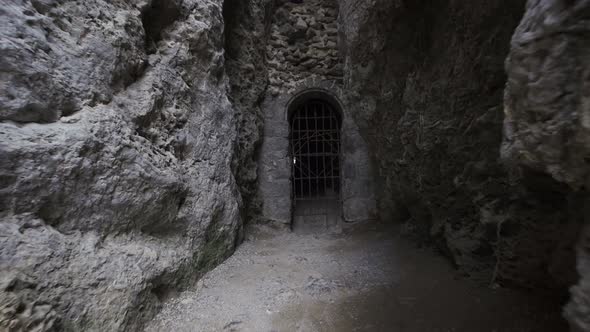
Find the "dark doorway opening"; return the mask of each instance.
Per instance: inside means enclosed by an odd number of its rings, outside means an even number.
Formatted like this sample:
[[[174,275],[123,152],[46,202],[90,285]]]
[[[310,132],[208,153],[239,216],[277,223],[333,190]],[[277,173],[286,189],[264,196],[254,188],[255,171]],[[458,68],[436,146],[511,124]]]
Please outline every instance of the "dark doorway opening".
[[[300,201],[310,201],[327,200],[338,201],[340,197],[340,116],[336,109],[329,103],[320,99],[310,99],[296,107],[291,116],[291,132],[290,141],[292,172],[292,193],[295,207]]]

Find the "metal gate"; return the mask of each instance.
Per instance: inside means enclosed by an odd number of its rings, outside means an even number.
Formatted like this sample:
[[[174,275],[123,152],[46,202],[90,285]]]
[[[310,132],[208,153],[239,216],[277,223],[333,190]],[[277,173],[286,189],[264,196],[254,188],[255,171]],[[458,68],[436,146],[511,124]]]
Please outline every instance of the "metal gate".
[[[292,164],[292,187],[294,203],[307,200],[339,200],[340,194],[340,121],[338,112],[328,103],[318,99],[313,99],[305,103],[296,109],[291,118],[291,132],[290,141]]]

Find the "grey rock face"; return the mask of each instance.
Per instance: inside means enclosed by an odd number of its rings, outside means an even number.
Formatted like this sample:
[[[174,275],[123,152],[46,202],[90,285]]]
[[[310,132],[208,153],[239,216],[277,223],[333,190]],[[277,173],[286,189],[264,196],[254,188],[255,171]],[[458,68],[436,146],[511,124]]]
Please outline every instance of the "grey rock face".
[[[0,298],[0,330],[139,331],[165,300],[230,254],[241,239],[242,219],[266,218],[288,224],[290,219],[287,103],[292,94],[318,88],[335,95],[344,107],[343,216],[352,221],[370,219],[377,209],[384,220],[407,220],[422,240],[432,241],[469,275],[482,281],[562,290],[575,282],[575,251],[580,282],[571,290],[572,298],[565,311],[575,331],[590,331],[590,257],[588,224],[589,118],[590,1],[529,0],[525,10],[525,1],[446,1],[338,0],[289,1],[251,0],[126,0],[116,1],[14,0],[0,8]],[[312,280],[310,290],[322,292],[331,287]],[[375,208],[374,183],[379,184],[379,208]],[[509,52],[507,88],[503,61]],[[525,17],[508,43],[523,12]],[[268,138],[258,151],[261,134]],[[260,197],[265,195],[269,204],[261,206]],[[257,153],[262,156],[259,168],[255,160]]]
[[[224,5],[225,39],[226,58],[225,69],[230,81],[230,96],[233,106],[237,109],[238,123],[238,141],[232,166],[242,196],[244,208],[244,215],[248,221],[255,221],[259,219],[261,206],[257,191],[258,165],[255,159],[260,143],[263,126],[263,117],[260,105],[265,93],[268,82],[267,68],[265,58],[267,35],[267,23],[271,20],[270,16],[272,5],[270,0],[225,0]]]
[[[590,85],[587,80],[590,76],[590,18],[587,13],[590,1],[569,2],[565,1],[529,1],[526,14],[512,39],[510,56],[507,60],[506,67],[509,74],[505,102],[505,136],[503,148],[504,157],[536,171],[547,173],[559,182],[563,182],[574,188],[587,187],[590,170],[588,160],[590,153],[590,108],[588,92]]]
[[[0,227],[0,328],[51,330],[120,331],[137,329],[158,310],[161,301],[177,289],[185,286],[232,252],[241,234],[240,196],[232,171],[239,117],[227,98],[228,85],[224,70],[222,1],[77,1],[13,1],[0,9],[0,65],[2,92],[0,98]]]
[[[542,174],[553,181],[564,184],[562,196],[577,197],[570,206],[568,223],[576,225],[578,230],[586,223],[586,231],[576,231],[574,238],[579,237],[577,251],[577,268],[580,279],[577,285],[571,288],[571,299],[565,311],[573,331],[590,331],[590,236],[587,225],[590,221],[587,189],[590,182],[590,121],[590,28],[590,1],[528,1],[526,13],[512,39],[510,54],[506,63],[508,78],[505,96],[505,108],[503,156],[507,163],[521,170]]]
[[[145,68],[147,59],[144,50],[144,37],[140,12],[142,4],[135,5],[131,3],[113,4],[101,1],[93,1],[78,5],[62,1],[24,1],[18,0],[2,6],[0,23],[2,27],[0,51],[3,55],[0,65],[3,92],[0,96],[0,120],[10,120],[22,122],[51,122],[80,110],[84,106],[93,106],[111,101],[113,95],[132,82]]]
[[[575,198],[564,195],[565,185],[532,173],[521,174],[505,168],[500,158],[503,120],[502,104],[506,79],[504,61],[510,50],[510,40],[525,9],[525,2],[480,1],[467,3],[445,1],[434,4],[418,1],[382,1],[362,2],[342,0],[340,4],[340,19],[342,46],[346,55],[345,82],[361,132],[369,140],[380,177],[379,210],[383,220],[408,220],[407,224],[419,241],[430,242],[451,258],[462,272],[482,282],[533,288],[548,288],[563,293],[575,278],[575,255],[573,247],[580,225],[572,220],[570,202]]]
[[[504,195],[506,188],[498,158],[498,150],[501,140],[501,104],[504,80],[503,60],[508,50],[508,41],[518,18],[518,6],[486,1],[477,4],[443,3],[433,6],[421,2],[389,1],[375,1],[371,5],[341,0],[340,20],[345,32],[342,37],[346,54],[345,79],[352,99],[356,99],[356,118],[364,135],[369,139],[380,176],[379,208],[382,219],[397,221],[408,219],[421,238],[433,240],[452,257],[456,264],[472,276],[489,282],[494,263],[494,250],[490,245],[495,233],[487,230],[496,226],[480,223],[480,210]],[[494,25],[504,27],[493,31],[486,27]],[[502,22],[495,21],[501,16]]]

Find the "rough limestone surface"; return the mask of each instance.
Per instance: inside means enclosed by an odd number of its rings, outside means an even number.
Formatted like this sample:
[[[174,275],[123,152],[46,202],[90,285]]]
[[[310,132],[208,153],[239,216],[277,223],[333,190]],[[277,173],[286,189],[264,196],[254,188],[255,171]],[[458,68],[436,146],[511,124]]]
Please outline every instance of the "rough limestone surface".
[[[264,122],[261,108],[261,104],[267,89],[268,81],[268,73],[265,59],[268,36],[267,32],[272,10],[272,0],[224,0],[223,11],[225,27],[225,69],[229,78],[230,86],[229,97],[238,115],[238,141],[232,166],[243,200],[243,215],[246,221],[258,221],[260,216],[261,203],[257,190],[258,171],[257,154],[260,144]]]
[[[586,230],[578,232],[577,267],[580,280],[577,285],[571,288],[571,299],[565,311],[573,332],[590,331],[590,226],[590,201],[587,191],[590,184],[590,1],[554,1],[530,0],[527,4],[526,13],[512,39],[510,54],[506,63],[508,82],[506,86],[503,155],[505,160],[522,171],[539,173],[555,182],[565,184],[561,196],[570,198],[570,223],[580,225],[585,224]]]
[[[566,313],[574,331],[590,331],[590,233],[587,192],[589,184],[590,5],[589,0],[443,1],[375,0],[120,0],[116,1],[10,0],[0,7],[0,330],[73,331],[139,331],[167,299],[230,254],[241,239],[242,217],[252,219],[261,213],[257,187],[273,181],[270,211],[279,211],[281,222],[290,223],[288,128],[285,112],[292,95],[315,89],[336,97],[344,106],[346,135],[342,140],[348,165],[343,191],[350,220],[365,220],[378,210],[383,221],[409,220],[407,224],[421,240],[433,241],[467,275],[491,283],[563,290],[574,283]],[[374,206],[374,183],[378,184],[379,207]],[[263,134],[268,145],[257,145]]]
[[[338,28],[337,24],[338,8],[336,0],[313,0],[299,1],[281,0],[275,2],[271,23],[268,28],[269,34],[266,49],[269,74],[270,94],[274,97],[285,91],[293,92],[307,80],[311,79],[341,82],[343,75],[343,63],[338,47]]]
[[[449,256],[461,271],[473,278],[483,282],[534,288],[547,288],[565,292],[575,279],[575,243],[580,224],[571,221],[569,210],[570,199],[562,194],[565,186],[537,174],[518,175],[507,170],[500,157],[503,122],[503,100],[506,77],[504,63],[510,49],[510,40],[525,11],[525,1],[440,1],[435,4],[424,1],[359,1],[341,0],[339,22],[345,61],[344,89],[348,91],[350,105],[354,105],[356,121],[369,144],[378,174],[379,211],[383,220],[408,220],[407,227],[418,240],[432,243]]]
[[[0,252],[0,330],[135,331],[158,310],[160,303],[177,289],[187,285],[232,252],[241,235],[240,196],[232,170],[239,118],[227,97],[229,86],[224,71],[222,0],[146,1],[111,1],[13,0],[0,7]]]

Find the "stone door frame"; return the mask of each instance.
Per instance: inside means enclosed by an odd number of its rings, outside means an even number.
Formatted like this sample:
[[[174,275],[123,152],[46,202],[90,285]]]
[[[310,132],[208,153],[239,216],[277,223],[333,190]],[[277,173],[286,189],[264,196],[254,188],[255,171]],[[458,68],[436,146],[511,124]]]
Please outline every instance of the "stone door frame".
[[[258,157],[259,161],[258,177],[259,181],[259,193],[262,205],[262,220],[290,227],[292,222],[292,211],[291,164],[289,148],[290,123],[289,125],[290,114],[297,104],[315,96],[330,103],[341,113],[341,148],[340,159],[341,203],[342,219],[346,222],[355,222],[374,219],[376,215],[376,204],[372,180],[372,167],[366,143],[362,137],[350,111],[346,106],[346,97],[341,86],[333,81],[319,80],[312,78],[303,82],[295,89],[281,93],[276,96],[268,95],[261,106],[265,120],[262,143]]]

